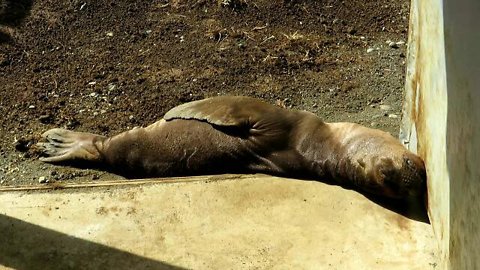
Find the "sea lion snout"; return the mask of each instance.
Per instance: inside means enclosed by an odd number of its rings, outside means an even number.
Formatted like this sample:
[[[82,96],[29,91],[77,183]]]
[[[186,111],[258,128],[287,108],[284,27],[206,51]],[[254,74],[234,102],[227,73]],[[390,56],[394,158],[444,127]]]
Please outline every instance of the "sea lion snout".
[[[417,156],[409,153],[403,155],[403,165],[401,171],[401,178],[404,185],[407,190],[409,195],[414,196],[422,195],[426,188],[426,170],[425,165],[422,159]]]
[[[374,173],[375,182],[381,185],[384,193],[388,194],[389,196],[401,198],[406,197],[415,197],[423,194],[426,188],[426,171],[424,163],[419,157],[411,153],[404,153],[401,157],[396,159],[388,158],[382,158],[377,164],[374,169]]]

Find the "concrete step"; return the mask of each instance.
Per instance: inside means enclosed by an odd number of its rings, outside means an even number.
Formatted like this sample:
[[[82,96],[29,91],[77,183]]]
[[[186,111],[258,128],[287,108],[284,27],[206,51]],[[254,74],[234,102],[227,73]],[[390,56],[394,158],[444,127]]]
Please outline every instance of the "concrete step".
[[[0,193],[0,265],[6,268],[21,269],[423,269],[435,269],[436,248],[431,226],[414,215],[409,218],[367,198],[358,192],[318,182],[287,179],[263,175],[224,175],[132,181],[122,181],[64,185],[51,189],[40,187],[27,187],[5,188]]]

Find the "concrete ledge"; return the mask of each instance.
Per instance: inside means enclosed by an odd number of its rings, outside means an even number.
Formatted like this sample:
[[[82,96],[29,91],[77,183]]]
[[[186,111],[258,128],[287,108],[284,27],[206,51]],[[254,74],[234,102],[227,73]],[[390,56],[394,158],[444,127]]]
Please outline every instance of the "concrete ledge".
[[[317,182],[302,181],[261,175],[243,175],[179,178],[163,180],[112,182],[107,186],[82,188],[74,185],[66,190],[36,191],[0,191],[0,265],[17,269],[177,269],[181,268],[194,269],[434,269],[436,261],[431,225],[406,218],[373,202],[357,192]]]

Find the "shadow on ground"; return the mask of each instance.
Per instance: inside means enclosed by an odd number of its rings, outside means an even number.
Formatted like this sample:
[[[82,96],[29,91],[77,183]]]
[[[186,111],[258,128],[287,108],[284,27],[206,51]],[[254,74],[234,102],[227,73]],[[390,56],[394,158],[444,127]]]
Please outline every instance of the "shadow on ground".
[[[23,21],[30,13],[31,7],[32,9],[33,0],[0,0],[0,26],[4,25],[14,27],[20,25]],[[0,43],[9,43],[13,41],[10,35],[0,30]]]
[[[430,224],[430,223],[425,202],[426,202],[426,199],[422,197],[417,198],[403,199],[391,199],[373,195],[367,194],[362,194],[367,198],[373,202],[389,210],[397,213],[410,219],[425,223]]]
[[[427,194],[425,190],[424,195],[418,197],[414,197],[401,199],[394,199],[378,195],[371,194],[363,191],[351,185],[347,184],[341,184],[337,183],[332,180],[322,180],[321,182],[325,184],[330,185],[339,186],[345,189],[355,191],[363,195],[367,199],[389,210],[405,217],[416,221],[425,223],[430,224],[430,222],[427,210]],[[306,177],[302,178],[296,179],[291,180],[300,181],[319,181]]]
[[[430,224],[428,215],[426,202],[428,201],[426,197],[426,190],[423,196],[400,199],[394,199],[368,193],[347,184],[341,184],[337,183],[332,180],[325,180],[319,181],[307,176],[299,176],[295,178],[290,178],[284,175],[278,175],[272,174],[275,176],[288,178],[294,181],[316,181],[329,185],[339,186],[345,189],[353,190],[362,194],[367,199],[387,209],[410,219],[425,223]],[[138,174],[134,173],[130,175],[120,173],[100,164],[94,164],[87,161],[76,160],[74,161],[69,161],[56,164],[62,166],[67,166],[80,169],[94,169],[100,171],[114,173],[131,180],[149,178],[149,176],[142,176],[138,171]],[[223,173],[228,173],[237,174],[234,172],[219,172],[217,175],[223,175]],[[178,177],[187,176],[196,176],[186,174],[184,175],[174,175]],[[210,173],[208,175],[215,175]]]
[[[11,217],[0,214],[0,238],[2,243],[0,246],[0,266],[4,266],[19,270],[26,269],[185,269],[171,265],[100,244],[74,237]]]

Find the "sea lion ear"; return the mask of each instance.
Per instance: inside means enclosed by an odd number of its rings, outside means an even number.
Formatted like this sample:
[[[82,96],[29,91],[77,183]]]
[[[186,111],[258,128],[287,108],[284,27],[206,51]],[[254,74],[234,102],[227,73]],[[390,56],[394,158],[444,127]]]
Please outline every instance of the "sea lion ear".
[[[246,97],[234,96],[224,96],[220,97],[215,97],[187,103],[175,107],[166,113],[163,119],[167,121],[178,119],[195,120],[204,121],[214,125],[223,126],[244,126],[251,127],[266,113],[272,112],[276,107],[256,99]]]

